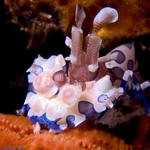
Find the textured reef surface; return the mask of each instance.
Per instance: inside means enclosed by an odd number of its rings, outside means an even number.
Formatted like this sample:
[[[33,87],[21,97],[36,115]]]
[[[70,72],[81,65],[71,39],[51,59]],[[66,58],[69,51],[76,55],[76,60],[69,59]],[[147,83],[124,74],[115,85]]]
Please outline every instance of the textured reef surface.
[[[63,150],[67,149],[74,150],[86,150],[84,149],[91,150],[109,150],[107,149],[116,150],[132,150],[132,146],[130,145],[125,144],[123,140],[116,137],[104,131],[99,130],[90,126],[91,125],[84,124],[81,126],[67,130],[58,134],[50,133],[47,131],[41,131],[41,133],[37,134],[33,134],[33,124],[25,117],[17,117],[13,115],[8,115],[0,114],[0,149],[2,148],[4,149],[9,147],[14,148],[23,148],[27,150],[37,150],[41,149],[46,150],[53,150],[51,149],[59,150]]]

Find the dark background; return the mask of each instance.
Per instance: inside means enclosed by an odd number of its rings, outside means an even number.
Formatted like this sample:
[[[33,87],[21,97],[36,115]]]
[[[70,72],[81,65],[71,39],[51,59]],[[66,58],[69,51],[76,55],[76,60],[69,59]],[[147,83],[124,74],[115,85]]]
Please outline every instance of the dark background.
[[[1,59],[1,86],[1,90],[2,88],[0,102],[1,100],[0,108],[0,112],[4,113],[8,113],[15,114],[16,109],[20,109],[23,103],[26,96],[27,90],[27,75],[26,71],[31,65],[33,61],[37,56],[39,54],[46,58],[53,54],[54,55],[61,53],[65,55],[69,55],[69,48],[66,47],[64,43],[65,38],[63,32],[61,31],[52,31],[50,35],[42,46],[38,49],[31,48],[28,50],[26,49],[29,41],[29,35],[22,31],[20,31],[19,27],[11,22],[11,16],[7,9],[4,5],[4,1],[2,0],[0,2],[0,47],[1,55],[0,53]]]

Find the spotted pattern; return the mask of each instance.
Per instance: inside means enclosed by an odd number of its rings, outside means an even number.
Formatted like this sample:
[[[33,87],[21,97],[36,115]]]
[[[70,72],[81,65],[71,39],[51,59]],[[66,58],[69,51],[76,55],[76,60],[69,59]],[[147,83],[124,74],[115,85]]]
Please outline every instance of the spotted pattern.
[[[54,121],[49,120],[46,116],[46,113],[43,114],[43,115],[39,117],[40,116],[28,116],[29,120],[33,122],[35,125],[38,122],[41,126],[42,128],[56,130],[54,131],[58,131],[62,130],[61,126],[59,124],[59,120],[63,119],[62,118],[58,118]],[[101,116],[101,113],[97,113],[94,108],[94,104],[91,103],[87,101],[80,101],[78,105],[78,109],[80,113],[86,116],[86,119],[95,120]],[[73,126],[75,126],[75,116],[73,115],[68,115],[66,118],[66,122],[67,128]],[[28,105],[27,103],[26,105]],[[29,108],[30,110],[30,107]]]
[[[57,123],[61,118],[56,119],[55,121],[50,121],[52,120],[47,119],[46,114],[46,113],[41,116],[42,117],[34,116],[28,117],[30,121],[31,120],[34,124],[37,122],[44,128],[48,129],[52,129],[57,131],[61,130],[59,126],[58,124],[57,126]]]
[[[92,117],[92,119],[97,118],[97,116],[100,114],[96,112],[94,108],[94,105],[91,103],[87,101],[80,101],[78,105],[78,108],[80,113],[85,115],[87,119],[91,119]]]
[[[129,70],[133,70],[134,63],[133,60],[128,60],[127,67]]]
[[[125,60],[126,58],[124,54],[122,54],[124,53],[119,50],[115,50],[111,52],[111,54],[116,53],[118,53],[117,59],[115,60],[118,64],[122,64]]]

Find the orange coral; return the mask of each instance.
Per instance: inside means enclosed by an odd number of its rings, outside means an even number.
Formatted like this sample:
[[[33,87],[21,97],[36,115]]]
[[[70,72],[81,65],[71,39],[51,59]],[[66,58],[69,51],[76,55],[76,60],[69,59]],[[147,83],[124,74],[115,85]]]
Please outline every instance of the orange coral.
[[[41,131],[41,133],[37,134],[33,134],[33,125],[26,117],[0,114],[0,148],[10,147],[15,148],[23,148],[31,150],[36,150],[40,149],[45,150],[43,149],[50,150],[54,149],[57,150],[63,149],[76,150],[87,150],[85,149],[94,150],[107,150],[132,150],[132,146],[130,145],[125,144],[123,140],[116,137],[104,131],[99,130],[91,127],[84,124],[76,128],[73,128],[57,134],[51,133],[47,131]]]

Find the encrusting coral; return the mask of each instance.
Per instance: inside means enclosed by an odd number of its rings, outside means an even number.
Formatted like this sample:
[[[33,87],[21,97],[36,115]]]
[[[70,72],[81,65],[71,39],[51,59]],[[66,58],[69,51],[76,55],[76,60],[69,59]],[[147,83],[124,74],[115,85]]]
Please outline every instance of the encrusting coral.
[[[56,150],[63,150],[67,149],[74,150],[109,150],[107,149],[116,150],[131,150],[133,149],[131,145],[127,145],[123,140],[116,137],[104,131],[102,131],[92,127],[86,123],[76,128],[73,128],[65,131],[58,134],[50,133],[47,131],[42,131],[38,134],[33,134],[33,124],[29,121],[27,117],[0,114],[0,149],[9,148],[23,148],[27,150],[36,150],[40,149],[47,150],[52,150],[53,148]]]

